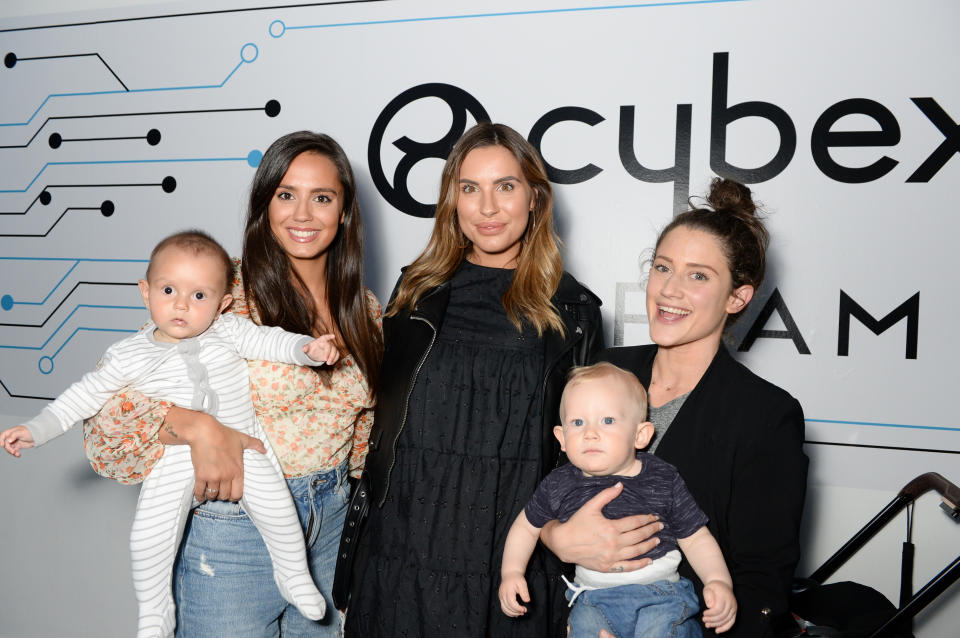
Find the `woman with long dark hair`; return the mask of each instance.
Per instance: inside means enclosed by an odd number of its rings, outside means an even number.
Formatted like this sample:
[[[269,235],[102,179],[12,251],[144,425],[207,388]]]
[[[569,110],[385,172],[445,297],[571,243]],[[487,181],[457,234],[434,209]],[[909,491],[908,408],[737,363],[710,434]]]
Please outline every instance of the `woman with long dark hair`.
[[[454,636],[460,637],[565,636],[566,612],[559,562],[546,551],[536,551],[527,574],[533,600],[524,618],[509,618],[501,612],[497,596],[502,550],[508,528],[542,477],[556,465],[559,449],[552,434],[565,373],[572,366],[586,362],[603,345],[598,299],[563,270],[552,214],[553,194],[538,152],[514,130],[501,124],[480,123],[466,132],[455,145],[444,166],[433,232],[422,254],[403,272],[384,319],[385,351],[381,389],[365,472],[351,504],[341,548],[335,596],[343,606],[351,589],[347,620],[348,636]],[[360,514],[369,508],[369,518],[360,537]]]
[[[120,393],[84,428],[87,453],[99,473],[126,483],[140,482],[168,445],[190,444],[196,475],[195,494],[199,501],[214,494],[218,500],[203,502],[189,519],[174,574],[178,636],[340,636],[342,623],[330,597],[336,552],[349,496],[348,475],[358,476],[363,467],[382,355],[379,302],[363,284],[363,231],[353,172],[341,147],[327,135],[303,131],[283,136],[267,149],[252,182],[242,256],[234,283],[232,312],[248,315],[257,323],[313,335],[332,333],[342,358],[332,368],[316,369],[251,360],[250,379],[256,413],[279,460],[303,525],[312,577],[327,600],[328,614],[319,622],[309,621],[282,599],[274,583],[266,546],[237,502],[242,492],[242,452],[260,447],[260,442],[221,425],[211,416],[153,401],[133,392]]]

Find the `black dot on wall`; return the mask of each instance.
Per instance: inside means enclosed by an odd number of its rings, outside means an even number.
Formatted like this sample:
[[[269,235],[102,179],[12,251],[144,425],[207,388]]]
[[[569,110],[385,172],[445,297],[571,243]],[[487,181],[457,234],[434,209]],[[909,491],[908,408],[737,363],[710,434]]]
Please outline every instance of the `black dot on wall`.
[[[156,146],[160,142],[161,138],[161,134],[159,130],[155,129],[150,129],[147,134],[146,139],[148,144],[152,146]]]
[[[269,100],[266,104],[264,108],[266,115],[271,118],[275,117],[279,114],[281,110],[281,106],[278,100]]]
[[[61,135],[58,133],[52,133],[49,138],[49,144],[51,148],[55,149],[60,147],[63,141]]]
[[[101,205],[100,209],[101,213],[104,217],[111,217],[115,210],[115,206],[113,202],[109,200],[105,200]]]
[[[8,52],[4,58],[4,65],[8,68],[13,68],[17,62],[17,58],[16,54],[12,52]]]
[[[176,189],[177,183],[174,177],[168,176],[163,179],[161,184],[162,190],[166,193],[172,193]]]
[[[51,194],[45,190],[40,193],[39,198],[40,203],[45,206],[51,202],[52,198]]]

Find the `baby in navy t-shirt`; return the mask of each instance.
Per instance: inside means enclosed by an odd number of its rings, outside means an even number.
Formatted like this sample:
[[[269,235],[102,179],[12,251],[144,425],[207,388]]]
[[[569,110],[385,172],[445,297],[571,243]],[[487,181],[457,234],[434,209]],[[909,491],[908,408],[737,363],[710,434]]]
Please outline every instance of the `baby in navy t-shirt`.
[[[718,545],[706,527],[707,519],[673,466],[652,455],[636,451],[648,445],[654,428],[645,418],[647,406],[646,391],[633,374],[606,362],[572,370],[560,401],[561,424],[553,430],[570,462],[551,472],[541,484],[510,529],[504,548],[499,596],[504,614],[518,617],[527,611],[517,598],[530,603],[524,573],[543,525],[554,519],[565,521],[601,490],[621,482],[624,491],[602,510],[607,518],[616,519],[635,514],[656,514],[664,525],[658,546],[645,555],[654,561],[642,569],[630,572],[602,573],[577,565],[574,584],[567,581],[571,609],[569,638],[596,637],[602,628],[616,636],[701,636],[700,626],[696,619],[699,606],[692,584],[677,573],[681,551],[704,584],[703,594],[707,607],[703,621],[720,633],[733,626],[736,610],[731,578]]]

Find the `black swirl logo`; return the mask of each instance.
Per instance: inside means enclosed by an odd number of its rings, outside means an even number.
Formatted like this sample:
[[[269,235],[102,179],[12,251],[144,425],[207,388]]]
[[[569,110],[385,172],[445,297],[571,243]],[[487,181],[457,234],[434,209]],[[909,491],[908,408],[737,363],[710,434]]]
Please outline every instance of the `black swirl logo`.
[[[407,181],[410,172],[418,162],[430,158],[446,159],[455,143],[466,130],[468,113],[478,122],[491,120],[483,107],[472,95],[457,87],[441,83],[428,83],[413,87],[403,92],[388,103],[376,120],[371,131],[368,147],[368,163],[372,178],[379,192],[393,206],[405,214],[427,219],[434,215],[435,203],[428,204],[417,201],[409,192]],[[405,135],[391,143],[404,154],[394,170],[392,180],[388,179],[384,171],[381,153],[384,134],[388,125],[403,108],[423,98],[437,98],[446,103],[452,114],[451,127],[441,139],[428,143],[416,142]]]

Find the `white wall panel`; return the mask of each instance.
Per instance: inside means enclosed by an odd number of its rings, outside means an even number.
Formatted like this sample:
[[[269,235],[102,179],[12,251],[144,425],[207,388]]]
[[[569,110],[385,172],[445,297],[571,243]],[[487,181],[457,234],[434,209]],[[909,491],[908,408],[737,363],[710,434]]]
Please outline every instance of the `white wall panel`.
[[[11,3],[0,16],[0,159],[0,427],[18,423],[54,396],[95,363],[105,346],[146,320],[135,287],[153,243],[172,231],[200,225],[238,254],[244,202],[257,157],[280,134],[304,128],[328,132],[345,146],[358,176],[367,231],[367,283],[385,301],[401,266],[413,260],[429,234],[430,220],[408,214],[372,177],[382,170],[389,182],[404,154],[393,141],[435,142],[448,133],[464,106],[432,96],[409,103],[390,117],[370,154],[374,125],[388,104],[406,91],[434,82],[527,136],[547,113],[568,106],[594,124],[566,119],[546,129],[540,146],[547,163],[567,171],[592,164],[602,170],[583,182],[567,177],[556,184],[558,218],[568,268],[603,299],[608,342],[645,343],[641,259],[674,211],[674,199],[703,193],[722,160],[743,170],[764,167],[786,145],[771,120],[752,116],[728,122],[724,154],[718,145],[723,110],[716,100],[725,86],[727,107],[749,103],[784,114],[797,142],[783,166],[746,175],[757,197],[767,205],[772,236],[770,277],[733,337],[738,349],[774,290],[783,303],[758,329],[785,331],[792,320],[794,340],[761,336],[740,357],[757,372],[789,390],[804,405],[811,470],[803,569],[809,571],[915,475],[932,469],[960,482],[960,430],[953,397],[960,299],[953,271],[958,229],[954,196],[960,177],[956,123],[960,119],[959,6],[954,2],[716,0],[636,3],[537,0],[477,2],[408,0],[277,7],[277,2],[141,3],[93,2]],[[0,636],[129,635],[136,623],[127,565],[126,537],[136,492],[92,477],[75,434],[19,460],[0,458],[4,502],[0,538],[7,557],[0,569]],[[925,500],[916,515],[921,541],[916,581],[923,582],[955,555],[957,528]],[[896,597],[895,550],[869,549],[846,575]],[[830,132],[884,132],[827,150],[834,168],[814,160],[825,139],[813,131],[827,109],[856,98],[856,113],[837,119]],[[435,200],[442,161],[434,156],[415,163],[406,184],[390,184],[426,206]],[[622,114],[633,109],[633,136],[623,146],[646,168],[664,169],[680,163],[679,179],[655,184],[632,176],[621,159]],[[878,321],[919,293],[915,310],[877,336],[856,318],[841,332],[843,294]],[[955,590],[917,623],[922,638],[952,635],[960,598]],[[887,171],[845,177],[841,167],[861,169],[880,161],[890,164]],[[678,144],[677,115],[690,114]],[[933,162],[917,182],[918,167]]]

